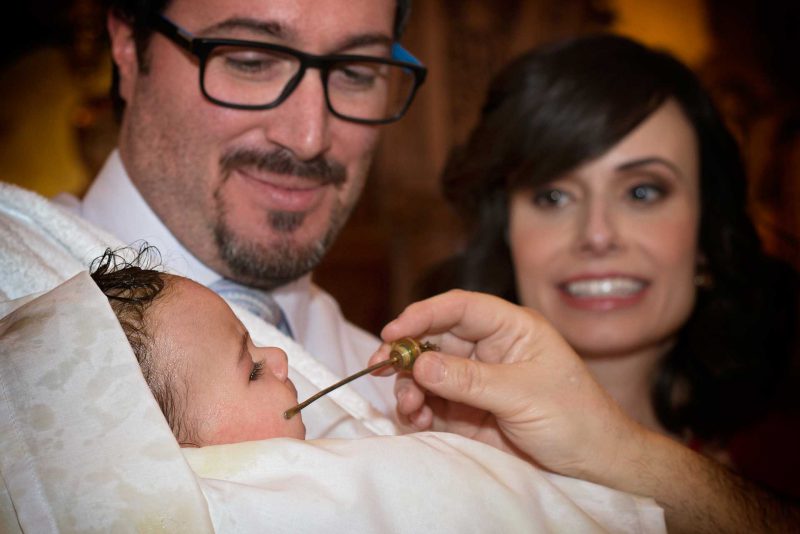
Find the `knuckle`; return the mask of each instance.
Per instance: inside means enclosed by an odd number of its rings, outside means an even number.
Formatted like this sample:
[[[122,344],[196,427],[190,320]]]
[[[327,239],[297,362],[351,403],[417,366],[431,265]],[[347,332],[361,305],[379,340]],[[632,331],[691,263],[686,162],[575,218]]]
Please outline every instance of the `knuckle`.
[[[486,390],[486,378],[481,366],[477,365],[473,361],[465,360],[459,368],[456,378],[456,386],[463,391],[467,392],[471,395],[480,395]]]

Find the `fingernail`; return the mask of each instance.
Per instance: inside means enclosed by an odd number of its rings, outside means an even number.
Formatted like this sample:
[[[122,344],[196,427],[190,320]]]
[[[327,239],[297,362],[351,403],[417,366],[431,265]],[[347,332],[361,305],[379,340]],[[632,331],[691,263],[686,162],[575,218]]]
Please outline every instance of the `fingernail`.
[[[419,359],[415,365],[415,366],[420,368],[421,378],[425,379],[428,382],[433,384],[443,382],[445,375],[445,368],[443,363],[437,355],[430,354],[426,354],[425,357]]]
[[[420,423],[420,419],[422,415],[422,410],[420,409],[409,416],[409,422],[416,428],[420,430],[422,429],[422,425]]]
[[[407,394],[408,392],[408,388],[401,388],[396,392],[396,396],[398,404],[402,403],[402,402],[404,398]]]

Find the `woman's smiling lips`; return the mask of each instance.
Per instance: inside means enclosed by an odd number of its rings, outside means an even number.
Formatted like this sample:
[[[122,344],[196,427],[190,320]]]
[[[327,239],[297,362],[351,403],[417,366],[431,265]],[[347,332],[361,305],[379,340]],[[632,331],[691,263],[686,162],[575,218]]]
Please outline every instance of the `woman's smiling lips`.
[[[267,174],[238,168],[236,172],[254,190],[259,199],[263,199],[269,209],[290,212],[301,212],[310,211],[315,205],[319,203],[327,188],[315,180],[295,176]]]
[[[576,276],[557,284],[561,297],[567,305],[584,310],[597,311],[608,311],[631,306],[636,304],[644,298],[650,283],[642,278],[615,273],[588,275]]]

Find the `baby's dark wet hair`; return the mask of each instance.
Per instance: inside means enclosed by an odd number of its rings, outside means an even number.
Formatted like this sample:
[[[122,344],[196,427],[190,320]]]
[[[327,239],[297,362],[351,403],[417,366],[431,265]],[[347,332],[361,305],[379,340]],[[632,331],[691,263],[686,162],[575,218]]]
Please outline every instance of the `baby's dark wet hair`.
[[[154,325],[148,318],[147,310],[155,302],[169,292],[168,276],[161,268],[160,254],[155,247],[144,244],[137,248],[108,249],[90,264],[90,276],[107,298],[132,348],[145,380],[172,430],[179,442],[188,442],[187,429],[183,423],[185,403],[181,402],[176,393],[176,377],[163,365],[159,365],[154,340]]]

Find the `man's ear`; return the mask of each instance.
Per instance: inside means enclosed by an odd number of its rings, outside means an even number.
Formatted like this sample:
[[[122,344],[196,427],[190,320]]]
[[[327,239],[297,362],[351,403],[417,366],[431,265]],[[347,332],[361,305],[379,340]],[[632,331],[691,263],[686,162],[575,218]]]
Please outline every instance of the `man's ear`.
[[[109,11],[107,18],[107,29],[110,37],[112,58],[117,67],[119,75],[119,92],[121,97],[126,103],[130,101],[139,71],[137,52],[132,25]]]

